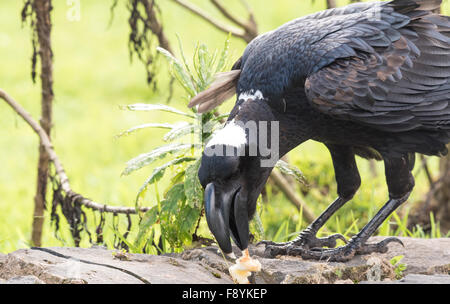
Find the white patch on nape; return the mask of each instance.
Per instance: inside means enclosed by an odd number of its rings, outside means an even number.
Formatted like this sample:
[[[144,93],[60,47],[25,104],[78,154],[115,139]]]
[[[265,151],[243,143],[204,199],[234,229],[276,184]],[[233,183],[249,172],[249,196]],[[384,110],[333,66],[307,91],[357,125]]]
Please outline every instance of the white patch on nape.
[[[238,100],[242,100],[245,102],[250,99],[255,100],[260,99],[264,99],[264,97],[261,91],[259,90],[254,91],[256,90],[250,89],[252,90],[246,91],[244,92],[239,95]]]
[[[243,147],[247,143],[247,139],[245,129],[241,126],[237,124],[233,120],[228,123],[221,129],[215,132],[214,133],[211,139],[207,144],[206,147],[210,147],[214,145],[224,145],[239,148]]]

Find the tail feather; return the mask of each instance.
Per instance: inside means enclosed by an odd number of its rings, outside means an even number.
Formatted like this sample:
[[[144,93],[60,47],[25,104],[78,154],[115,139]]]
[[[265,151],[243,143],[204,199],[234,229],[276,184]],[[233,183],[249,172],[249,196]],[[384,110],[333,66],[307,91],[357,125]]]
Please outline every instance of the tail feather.
[[[236,92],[237,81],[238,81],[241,70],[233,70],[228,72],[218,73],[215,80],[208,89],[202,92],[197,95],[189,102],[188,107],[191,108],[199,104],[198,111],[199,113],[203,113],[209,111],[218,106],[228,99],[232,97]]]

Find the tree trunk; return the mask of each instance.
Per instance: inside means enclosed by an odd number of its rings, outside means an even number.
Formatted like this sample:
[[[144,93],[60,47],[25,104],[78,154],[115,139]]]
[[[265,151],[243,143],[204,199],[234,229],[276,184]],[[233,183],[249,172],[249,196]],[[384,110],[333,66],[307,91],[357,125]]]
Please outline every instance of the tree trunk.
[[[332,8],[336,8],[337,4],[336,5],[336,0],[327,0],[327,7],[328,9]]]
[[[442,182],[435,195],[435,197],[438,202],[436,210],[434,211],[437,222],[438,220],[441,224],[441,228],[445,235],[450,229],[450,154],[440,160],[440,171]],[[450,145],[448,147],[450,150]]]
[[[36,26],[39,48],[39,55],[41,63],[41,73],[40,73],[42,97],[41,104],[41,116],[40,123],[42,127],[49,136],[52,125],[52,106],[54,97],[53,90],[53,54],[51,46],[51,15],[52,5],[51,0],[34,0],[33,5],[36,15]],[[41,142],[39,149],[39,157],[37,179],[37,190],[34,198],[35,204],[32,229],[32,242],[34,246],[41,246],[41,242],[47,187],[49,164],[49,156]]]
[[[431,224],[430,213],[434,215],[435,222],[440,224],[439,227],[442,235],[446,235],[450,230],[450,154],[440,159],[440,176],[432,185],[430,191],[426,194],[425,198],[414,207],[411,210],[408,217],[408,228],[412,230],[417,224],[426,232],[431,232]],[[448,147],[450,150],[450,145]]]

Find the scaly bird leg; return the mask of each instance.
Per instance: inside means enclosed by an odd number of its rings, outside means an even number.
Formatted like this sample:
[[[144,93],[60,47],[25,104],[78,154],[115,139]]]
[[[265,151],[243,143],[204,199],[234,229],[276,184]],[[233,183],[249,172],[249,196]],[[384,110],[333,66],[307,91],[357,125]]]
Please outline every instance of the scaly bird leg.
[[[289,248],[300,247],[304,249],[328,247],[333,249],[336,245],[336,241],[339,239],[347,243],[346,239],[341,234],[336,234],[323,238],[317,238],[316,235],[318,231],[332,215],[353,197],[359,187],[361,182],[355,159],[353,148],[348,146],[332,145],[327,145],[332,158],[335,171],[335,175],[338,186],[338,191],[339,197],[312,223],[294,240],[286,243],[276,243],[269,241],[263,241],[258,244],[266,244],[266,254],[273,257],[280,254],[286,254]]]
[[[393,212],[403,203],[407,200],[414,186],[414,179],[410,171],[414,165],[414,158],[405,155],[404,157],[395,159],[385,159],[386,178],[390,195],[390,199],[388,201],[365,227],[344,246],[332,249],[324,249],[318,248],[314,249],[306,249],[300,246],[289,246],[286,250],[286,255],[300,256],[305,259],[313,259],[333,261],[346,261],[352,258],[356,254],[367,254],[375,252],[385,253],[388,249],[387,245],[392,242],[396,242],[403,245],[399,239],[394,237],[390,237],[376,244],[365,244],[369,238],[387,218]],[[272,248],[266,248],[266,253],[271,257],[276,250],[272,253]]]
[[[324,238],[317,238],[316,235],[318,231],[331,216],[349,200],[339,197],[307,228],[298,235],[293,241],[282,243],[277,243],[270,241],[262,241],[257,244],[266,244],[266,250],[270,250],[270,256],[273,256],[286,254],[288,249],[293,246],[296,247],[300,246],[306,249],[320,247],[324,247],[335,248],[337,239],[340,239],[347,243],[345,237],[339,234],[335,234]]]
[[[312,259],[332,261],[346,261],[351,259],[356,254],[368,254],[376,252],[383,253],[387,252],[388,248],[387,245],[392,242],[397,242],[403,246],[403,244],[398,238],[390,237],[376,244],[367,244],[365,243],[368,239],[378,228],[394,210],[404,202],[406,201],[410,193],[399,199],[391,199],[387,202],[367,225],[344,246],[332,249],[320,249],[306,250],[301,247],[290,247],[286,254],[294,256],[300,256],[304,259]]]

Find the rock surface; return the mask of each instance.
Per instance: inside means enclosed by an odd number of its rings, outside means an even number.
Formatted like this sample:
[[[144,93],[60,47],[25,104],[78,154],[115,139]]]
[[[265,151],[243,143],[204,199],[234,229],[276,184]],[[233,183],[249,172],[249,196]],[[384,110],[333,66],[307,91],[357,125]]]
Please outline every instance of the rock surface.
[[[98,246],[91,248],[43,248],[21,249],[6,255],[0,255],[0,283],[23,284],[58,283],[86,284],[99,283],[117,283],[121,284],[132,283],[233,283],[227,271],[231,263],[218,254],[217,247],[210,247],[188,250],[180,254],[170,254],[159,256],[123,253],[104,249]],[[251,281],[258,283],[280,283],[284,284],[295,283],[303,284],[330,283],[342,284],[365,283],[393,283],[397,284],[408,283],[424,283],[433,284],[450,282],[450,239],[423,239],[401,238],[406,247],[395,244],[390,245],[389,252],[382,254],[373,254],[366,256],[357,256],[349,262],[343,263],[320,261],[308,261],[295,257],[281,257],[274,259],[263,258],[264,246],[251,247],[249,252],[262,263],[262,271],[251,276]],[[396,280],[395,267],[389,262],[393,257],[403,255],[402,263],[408,265],[401,280]],[[381,240],[380,236],[369,240],[373,243]]]

